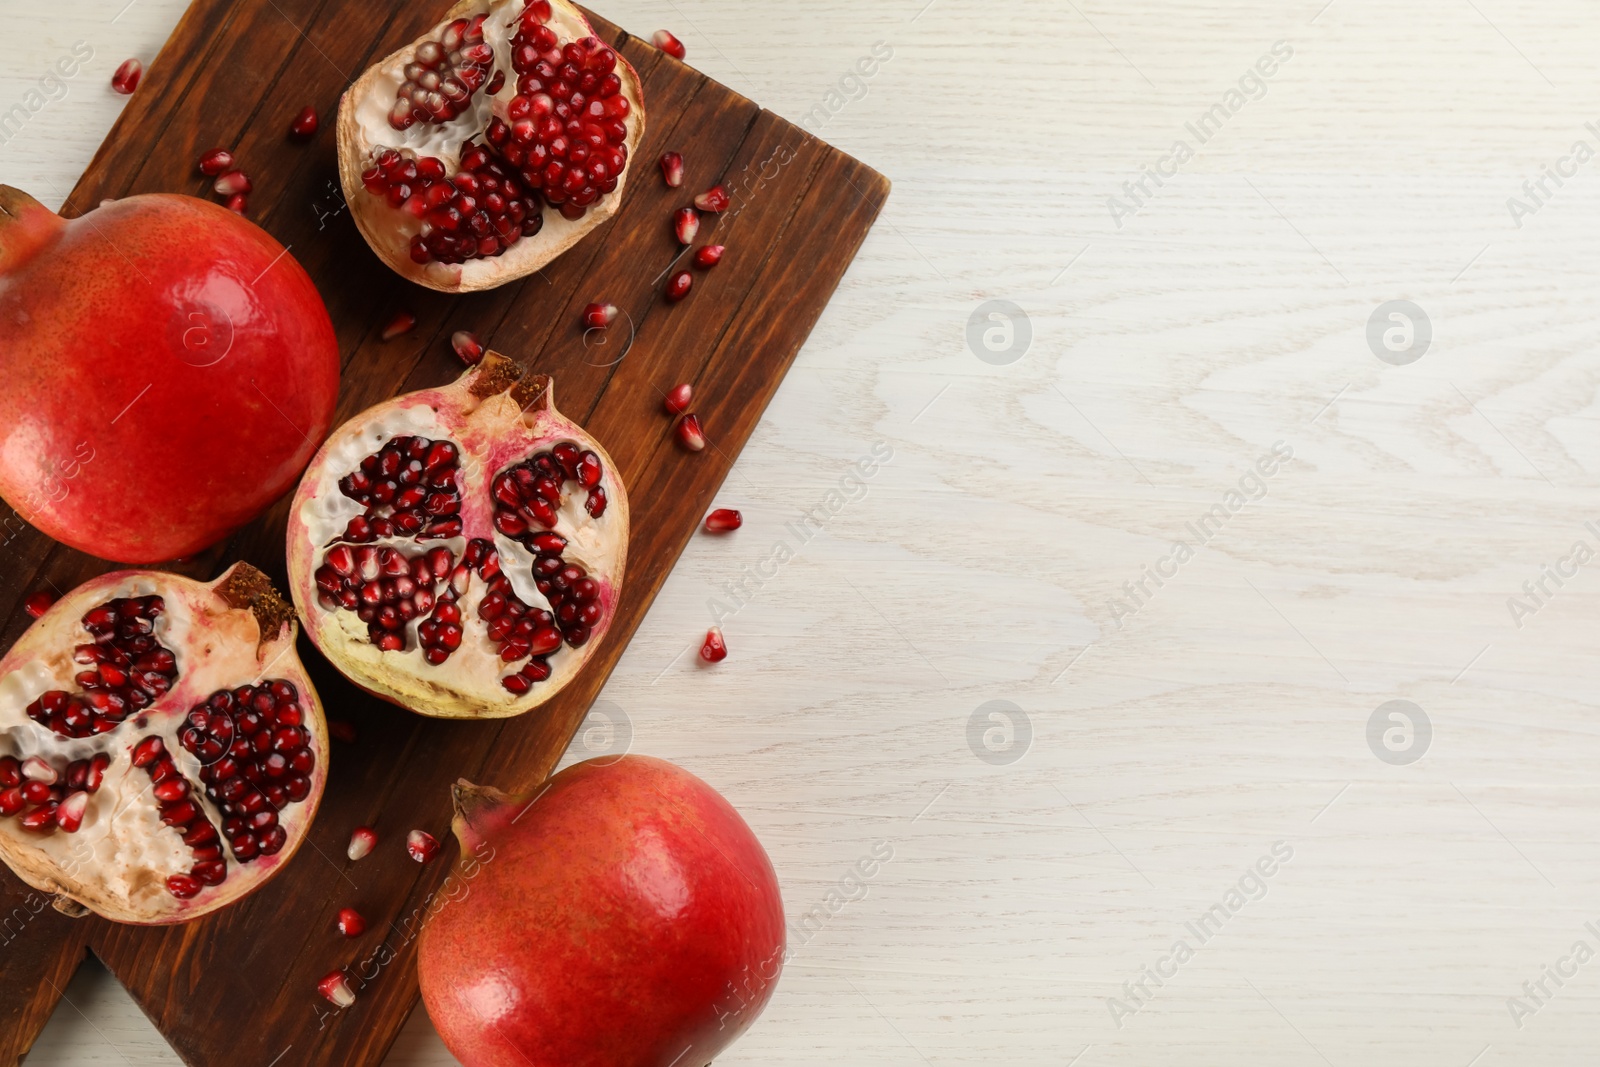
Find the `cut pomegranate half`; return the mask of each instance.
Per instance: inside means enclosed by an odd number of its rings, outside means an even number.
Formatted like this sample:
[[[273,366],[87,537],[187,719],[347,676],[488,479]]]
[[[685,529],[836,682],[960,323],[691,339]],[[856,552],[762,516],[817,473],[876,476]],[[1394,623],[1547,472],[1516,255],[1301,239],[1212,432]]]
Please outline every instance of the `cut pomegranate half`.
[[[549,700],[577,674],[610,626],[623,578],[629,523],[626,493],[615,464],[601,445],[555,410],[549,377],[527,376],[507,357],[491,352],[453,384],[399,397],[360,414],[330,436],[304,476],[290,513],[287,544],[292,594],[312,639],[341,672],[368,691],[426,716],[492,719],[521,714]]]
[[[631,65],[597,37],[581,11],[566,0],[462,0],[428,34],[368,69],[344,95],[337,120],[341,180],[358,227],[383,262],[412,281],[445,292],[489,289],[529,274],[548,263],[616,212],[646,123],[639,79]]]
[[[209,585],[161,571],[110,572],[70,592],[39,619],[0,662],[0,856],[26,883],[57,898],[57,910],[80,915],[85,908],[121,923],[164,924],[188,921],[236,901],[264,884],[294,853],[310,826],[325,784],[328,742],[318,696],[295,654],[294,613],[258,570],[240,563]]]

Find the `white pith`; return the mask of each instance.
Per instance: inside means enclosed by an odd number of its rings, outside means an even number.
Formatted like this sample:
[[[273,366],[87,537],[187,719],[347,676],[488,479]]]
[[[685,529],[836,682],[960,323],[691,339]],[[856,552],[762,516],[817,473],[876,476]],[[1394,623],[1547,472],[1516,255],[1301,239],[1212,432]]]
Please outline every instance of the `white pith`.
[[[249,609],[231,608],[205,585],[174,575],[122,571],[77,589],[37,622],[0,663],[0,755],[41,756],[59,773],[69,762],[103,753],[112,758],[99,789],[90,795],[81,827],[72,834],[56,828],[43,835],[23,829],[18,816],[0,817],[0,855],[35,888],[62,893],[119,922],[160,923],[189,919],[237,898],[272,874],[293,852],[316,809],[326,772],[326,742],[315,693],[293,653],[293,633],[261,645],[258,621]],[[239,864],[225,843],[221,854],[229,873],[221,885],[203,887],[197,896],[180,900],[165,887],[169,876],[188,873],[196,861],[178,829],[162,824],[148,769],[131,765],[132,749],[147,736],[160,736],[175,765],[191,786],[190,796],[221,836],[224,816],[205,794],[200,762],[177,742],[187,712],[218,690],[278,679],[289,680],[298,690],[317,763],[306,800],[287,804],[277,815],[289,839],[281,853]],[[170,691],[108,733],[80,739],[62,737],[28,717],[26,706],[50,689],[81,693],[74,675],[90,668],[73,662],[73,646],[94,641],[81,625],[83,613],[112,599],[162,595],[165,610],[154,622],[154,637],[174,655],[178,676]],[[193,638],[196,625],[206,626],[204,639]]]

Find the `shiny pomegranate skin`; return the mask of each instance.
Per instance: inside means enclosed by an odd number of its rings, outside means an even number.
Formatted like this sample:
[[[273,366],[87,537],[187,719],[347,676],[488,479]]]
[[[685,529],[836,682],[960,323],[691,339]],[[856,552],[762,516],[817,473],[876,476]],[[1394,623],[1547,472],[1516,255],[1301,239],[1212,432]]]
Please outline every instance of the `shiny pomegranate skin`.
[[[766,853],[735,810],[703,781],[667,762],[638,755],[581,762],[551,779],[534,798],[472,797],[476,787],[459,786],[457,832],[462,842],[461,899],[441,909],[422,930],[418,972],[429,1014],[451,1052],[467,1067],[702,1067],[749,1027],[772,994],[785,952],[785,926],[778,884]]]
[[[23,519],[50,536],[93,555],[125,563],[152,563],[187,555],[220,541],[290,489],[329,428],[337,393],[339,359],[336,338],[324,304],[304,269],[267,232],[218,205],[178,195],[150,194],[109,202],[76,220],[64,221],[23,192],[0,185],[0,408],[0,492]]]

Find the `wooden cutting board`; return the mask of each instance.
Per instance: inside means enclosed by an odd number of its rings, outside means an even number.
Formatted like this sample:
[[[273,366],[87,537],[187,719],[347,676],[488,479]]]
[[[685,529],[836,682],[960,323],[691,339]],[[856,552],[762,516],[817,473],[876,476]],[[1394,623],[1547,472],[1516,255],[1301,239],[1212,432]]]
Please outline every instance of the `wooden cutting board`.
[[[208,919],[172,929],[143,929],[59,916],[7,871],[0,870],[0,1064],[14,1064],[31,1045],[87,951],[105,961],[188,1064],[379,1064],[418,999],[413,941],[430,899],[450,871],[454,845],[424,868],[404,856],[402,837],[414,826],[448,839],[448,784],[461,776],[513,790],[530,790],[556,764],[840,280],[889,193],[883,176],[597,17],[595,28],[639,69],[650,121],[620,214],[538,275],[487,293],[454,298],[411,286],[379,263],[355,231],[336,181],[333,118],[340,93],[369,63],[426,31],[448,7],[446,0],[195,0],[71,196],[64,213],[78,215],[105,198],[160,190],[210,194],[193,165],[203,149],[230,145],[255,182],[251,216],[290,248],[320,286],[338,332],[344,365],[338,422],[391,395],[449,381],[461,370],[447,342],[455,329],[473,329],[495,348],[555,377],[559,406],[604,441],[624,473],[634,514],[627,580],[614,629],[584,675],[544,709],[510,722],[458,724],[424,720],[365,696],[334,673],[302,638],[302,652],[331,714],[356,724],[359,741],[335,745],[328,791],[309,840],[282,874],[247,901]],[[6,541],[0,603],[7,646],[27,627],[20,599],[36,587],[66,589],[111,567],[38,536],[3,508]],[[736,207],[701,232],[730,251],[683,304],[668,306],[659,295],[663,272],[679,250],[667,224],[671,211],[720,178],[738,194]],[[227,544],[173,569],[205,578],[244,558],[283,582],[284,500]],[[675,445],[659,397],[678,381],[691,381],[712,448],[690,455]],[[624,308],[637,330],[631,349],[585,347],[578,310],[602,296]],[[335,1014],[314,989],[323,974],[346,965],[365,980],[353,1008]],[[349,834],[359,823],[377,826],[382,839],[376,854],[354,865],[343,858]],[[288,121],[307,103],[320,108],[323,129],[309,145],[286,140]],[[686,187],[671,191],[659,178],[653,161],[672,148],[688,162]],[[332,928],[342,906],[357,906],[370,920],[366,937],[347,943]],[[378,331],[402,307],[418,317],[415,333],[384,343]]]

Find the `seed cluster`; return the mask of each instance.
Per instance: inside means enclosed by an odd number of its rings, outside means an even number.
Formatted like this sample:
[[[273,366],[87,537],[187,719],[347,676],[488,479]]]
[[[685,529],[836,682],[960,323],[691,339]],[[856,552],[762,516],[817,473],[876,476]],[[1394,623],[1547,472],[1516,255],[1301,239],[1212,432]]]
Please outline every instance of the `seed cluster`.
[[[154,635],[155,621],[163,614],[165,604],[160,596],[114,599],[85,613],[81,623],[94,641],[76,646],[73,660],[87,668],[74,677],[82,693],[50,689],[25,708],[30,718],[63,737],[82,738],[112,731],[130,714],[146,707],[170,689],[178,675],[174,653],[160,645]]]

